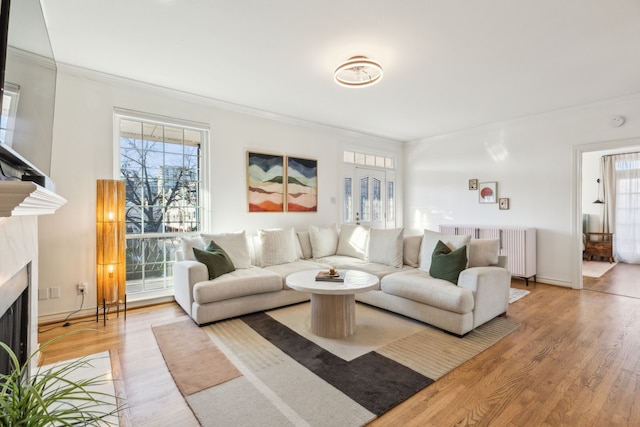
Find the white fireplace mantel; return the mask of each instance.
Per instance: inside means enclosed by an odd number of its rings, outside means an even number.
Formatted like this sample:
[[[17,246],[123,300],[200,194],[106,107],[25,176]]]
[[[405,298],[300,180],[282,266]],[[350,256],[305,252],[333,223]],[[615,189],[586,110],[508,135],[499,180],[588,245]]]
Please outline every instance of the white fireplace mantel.
[[[28,344],[27,350],[29,353],[37,348],[38,290],[38,216],[55,213],[57,209],[66,203],[65,199],[55,193],[29,181],[0,181],[0,295],[4,298],[13,293],[15,282],[11,279],[22,273],[31,279],[27,280],[29,289]],[[31,371],[35,370],[36,358],[32,358]],[[15,283],[22,284],[26,281],[19,281]]]
[[[53,214],[56,210],[67,202],[63,197],[32,182],[26,181],[0,181],[0,217]]]

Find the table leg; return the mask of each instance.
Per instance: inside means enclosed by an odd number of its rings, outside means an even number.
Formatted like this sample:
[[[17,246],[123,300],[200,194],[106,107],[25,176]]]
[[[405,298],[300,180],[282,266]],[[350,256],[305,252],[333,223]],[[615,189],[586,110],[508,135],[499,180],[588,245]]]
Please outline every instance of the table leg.
[[[355,294],[344,295],[311,294],[311,331],[316,335],[329,338],[342,338],[347,337],[355,333]]]

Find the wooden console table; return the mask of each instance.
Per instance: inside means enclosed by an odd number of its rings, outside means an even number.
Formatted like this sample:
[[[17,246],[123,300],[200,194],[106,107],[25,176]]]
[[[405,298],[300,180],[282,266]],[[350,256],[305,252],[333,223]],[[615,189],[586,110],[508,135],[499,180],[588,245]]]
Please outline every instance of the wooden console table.
[[[612,246],[612,233],[586,233],[585,252],[586,259],[590,261],[594,256],[606,258],[610,263],[614,262]]]

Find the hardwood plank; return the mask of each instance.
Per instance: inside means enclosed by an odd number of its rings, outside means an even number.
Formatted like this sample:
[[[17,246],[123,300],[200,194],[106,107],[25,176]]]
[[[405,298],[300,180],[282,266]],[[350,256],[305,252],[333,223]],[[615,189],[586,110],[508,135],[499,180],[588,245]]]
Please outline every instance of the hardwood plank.
[[[640,265],[636,264],[617,263],[614,267],[599,278],[583,277],[583,285],[584,289],[640,298]]]
[[[115,395],[118,403],[117,404],[124,407],[118,412],[119,420],[119,427],[132,427],[130,410],[126,402],[128,402],[120,361],[117,351],[111,349],[109,353],[112,372],[112,376],[114,383]]]
[[[640,393],[640,299],[589,290],[578,291],[539,283],[525,287],[523,281],[514,278],[511,286],[530,290],[531,294],[509,306],[507,317],[522,324],[519,329],[370,424],[374,426],[389,426],[498,425],[503,426],[618,425],[640,425],[640,405],[637,398]],[[110,319],[106,328],[100,323],[76,324],[40,334],[40,343],[67,330],[95,327],[98,331],[86,331],[44,350],[44,364],[101,351],[111,350],[117,353],[130,407],[131,425],[140,426],[164,425],[197,426],[197,421],[175,386],[153,336],[151,325],[186,317],[174,302],[130,311],[126,322],[121,318]],[[608,273],[599,281],[611,281],[613,276]]]

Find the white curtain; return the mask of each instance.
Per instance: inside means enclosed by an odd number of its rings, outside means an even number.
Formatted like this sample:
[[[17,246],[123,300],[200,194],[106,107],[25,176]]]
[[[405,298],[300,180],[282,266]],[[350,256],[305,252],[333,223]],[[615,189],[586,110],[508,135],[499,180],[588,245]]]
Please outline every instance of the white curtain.
[[[620,262],[640,264],[640,153],[630,153],[621,155],[603,156],[602,160],[605,212],[603,224],[604,232],[614,233],[614,242],[613,246],[614,256]]]
[[[603,219],[602,223],[603,227],[602,232],[607,233],[615,233],[616,224],[615,220],[616,198],[616,175],[615,160],[614,156],[603,156],[601,159],[601,171],[603,190],[603,200],[604,204]]]

